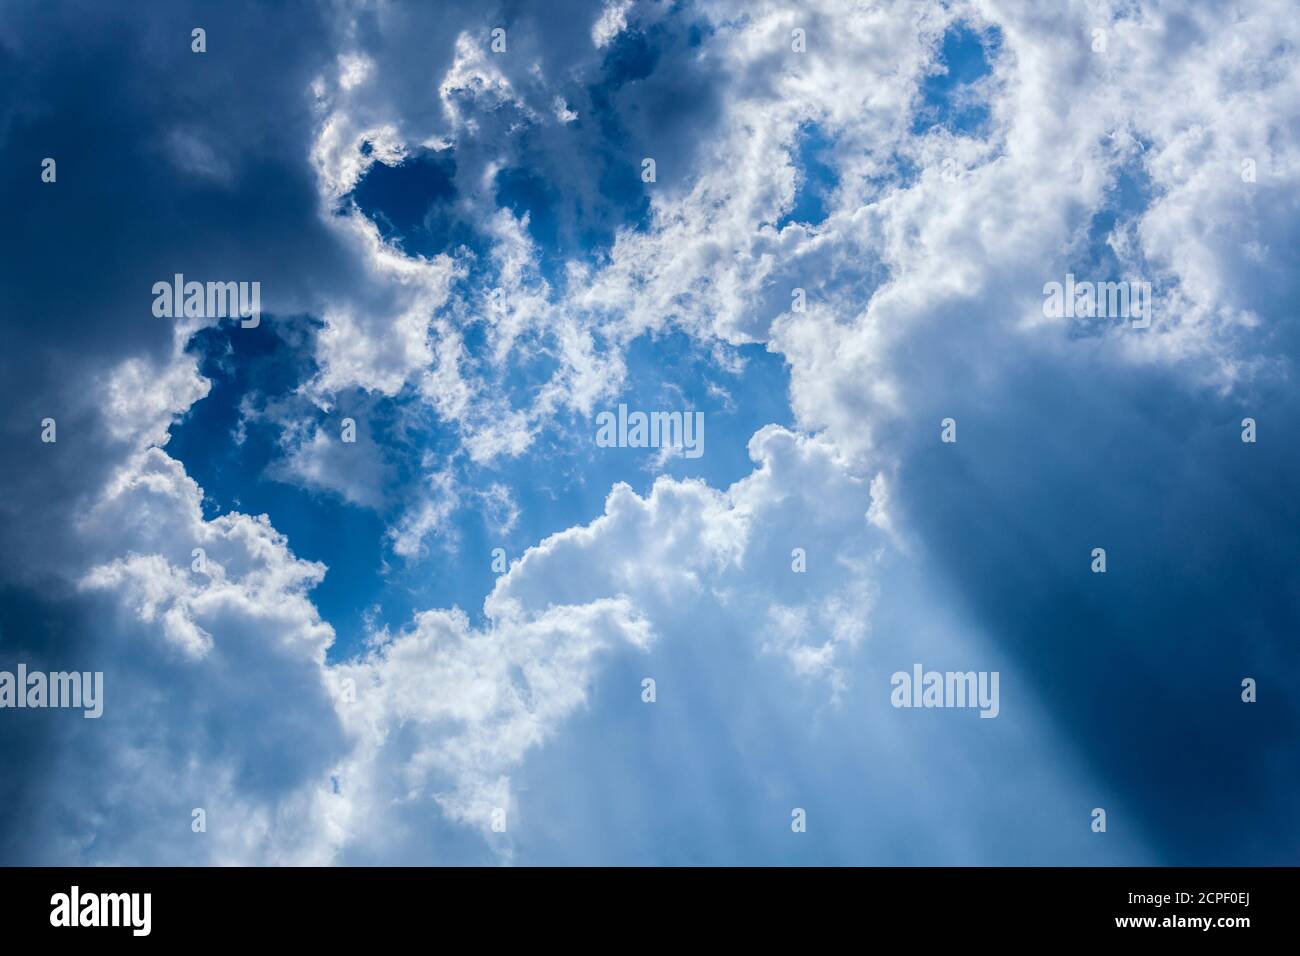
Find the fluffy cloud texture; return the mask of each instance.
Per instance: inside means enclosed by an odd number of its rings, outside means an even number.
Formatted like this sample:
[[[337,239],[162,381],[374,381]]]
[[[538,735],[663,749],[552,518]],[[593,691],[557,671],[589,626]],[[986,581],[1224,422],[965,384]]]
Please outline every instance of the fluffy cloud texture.
[[[2,268],[20,311],[51,322],[14,322],[3,428],[21,463],[4,477],[2,665],[105,670],[106,717],[75,722],[56,712],[0,715],[0,749],[16,770],[0,790],[0,860],[37,863],[886,862],[1276,862],[1300,822],[1277,795],[1292,784],[1300,711],[1274,680],[1269,728],[1240,713],[1239,678],[1286,673],[1297,608],[1279,529],[1298,517],[1275,486],[1298,463],[1281,438],[1298,410],[1286,393],[1293,359],[1300,137],[1296,23],[1287,5],[931,3],[609,3],[301,6],[282,13],[206,10],[209,54],[188,52],[189,10],[144,18],[85,9],[21,8],[0,37],[0,78],[24,77],[0,108],[7,192],[30,238],[10,234]],[[274,436],[261,478],[373,519],[380,588],[480,559],[472,513],[493,542],[541,528],[471,603],[442,595],[347,647],[317,604],[321,582],[355,573],[297,555],[287,516],[215,506],[188,469],[259,428]],[[592,415],[644,387],[691,402],[668,357],[675,335],[703,360],[730,408],[757,402],[752,353],[774,357],[786,374],[788,418],[734,437],[748,457],[726,478],[664,457],[643,487],[592,465]],[[159,325],[143,291],[158,276],[205,273],[263,282],[265,353],[293,369],[286,382],[252,381],[223,433],[176,451],[171,438],[218,395],[206,369],[252,363],[235,327],[219,349],[205,321]],[[1149,280],[1157,303],[1150,330],[1044,318],[1043,286],[1070,273]],[[1003,673],[1001,717],[889,708],[889,674],[913,664]],[[1167,737],[1190,720],[1241,787],[1168,752]],[[91,84],[63,85],[51,19],[64,20]],[[548,514],[546,493],[591,483],[597,508]],[[1244,460],[1236,422],[1253,411],[1267,439]],[[70,261],[61,234],[81,207],[85,264]],[[69,119],[113,102],[118,126],[78,130]],[[1105,592],[1086,567],[1099,540],[1113,555]],[[1120,822],[1099,842],[1087,829],[1095,805]],[[810,810],[808,840],[791,844],[791,808]],[[134,184],[103,207],[87,205],[109,181]],[[39,158],[59,155],[58,184],[39,183]],[[37,442],[43,416],[59,419],[58,443]],[[943,417],[958,419],[958,445],[938,442]],[[360,422],[355,445],[338,440],[344,415]],[[1184,582],[1202,596],[1180,611]]]

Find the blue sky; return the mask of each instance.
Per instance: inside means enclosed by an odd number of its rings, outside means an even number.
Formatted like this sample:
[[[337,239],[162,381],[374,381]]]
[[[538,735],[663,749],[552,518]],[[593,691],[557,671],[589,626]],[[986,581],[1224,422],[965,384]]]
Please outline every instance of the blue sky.
[[[492,551],[500,546],[514,560],[532,543],[599,516],[610,486],[623,481],[644,494],[658,475],[700,478],[722,488],[748,474],[752,466],[745,447],[750,435],[767,423],[790,424],[789,407],[780,399],[788,383],[780,358],[752,344],[735,349],[736,369],[719,369],[680,332],[639,339],[628,350],[628,378],[618,398],[631,408],[688,408],[705,413],[707,454],[695,460],[678,456],[655,469],[641,456],[593,447],[594,427],[583,421],[565,421],[541,432],[530,455],[489,467],[465,466],[461,480],[470,487],[508,487],[519,518],[508,532],[501,533],[488,506],[475,501],[455,510],[441,536],[414,562],[396,558],[384,545],[385,531],[422,480],[420,470],[410,465],[429,453],[440,463],[455,454],[455,434],[435,420],[412,427],[404,415],[419,415],[417,400],[404,396],[368,405],[367,425],[393,466],[391,504],[376,509],[352,503],[338,493],[276,478],[282,430],[271,424],[248,424],[239,412],[243,399],[271,400],[289,395],[311,375],[311,369],[277,333],[278,319],[249,334],[235,326],[209,330],[190,346],[205,357],[199,370],[213,383],[211,392],[172,427],[168,450],[204,490],[204,513],[209,517],[232,511],[271,515],[276,527],[292,539],[297,556],[324,563],[330,570],[312,598],[339,634],[330,655],[344,658],[362,649],[368,628],[387,625],[398,630],[417,608],[455,605],[481,618],[482,601],[493,586]],[[343,413],[316,415],[322,427],[338,429]],[[521,376],[516,385],[525,393],[531,384]]]
[[[0,667],[105,672],[105,716],[0,708],[0,862],[55,864],[1295,864],[1300,710],[1293,695],[1300,609],[1294,389],[1300,38],[1284,4],[1137,4],[899,3],[567,2],[226,7],[16,3],[0,29],[0,168],[7,212],[0,283],[10,294],[2,419],[15,464],[0,479]],[[179,272],[191,280],[259,282],[261,322],[153,316],[149,289]],[[597,416],[618,409],[703,415],[703,455],[596,444]],[[999,709],[893,707],[891,676],[924,669],[999,675]],[[1047,284],[1148,283],[1153,321],[1053,317],[1043,309]]]

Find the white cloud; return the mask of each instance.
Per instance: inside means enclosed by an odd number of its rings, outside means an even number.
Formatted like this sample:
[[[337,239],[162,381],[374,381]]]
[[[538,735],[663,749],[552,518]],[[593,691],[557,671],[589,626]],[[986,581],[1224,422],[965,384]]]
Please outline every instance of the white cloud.
[[[306,595],[325,573],[324,566],[295,559],[267,519],[234,514],[204,521],[199,510],[200,491],[178,463],[156,448],[129,461],[78,525],[88,565],[80,584],[85,595],[102,595],[113,612],[100,619],[96,648],[105,669],[105,732],[86,736],[75,751],[64,755],[64,779],[82,795],[68,810],[67,827],[97,830],[93,859],[100,862],[321,863],[330,859],[314,805],[326,794],[329,752],[342,740],[328,695],[323,655],[334,636]],[[190,832],[191,809],[205,808],[211,829],[202,835]],[[194,548],[205,551],[205,568],[194,571]],[[157,840],[160,819],[176,837]],[[59,859],[86,860],[73,850]],[[111,813],[113,826],[95,822]]]
[[[196,360],[182,352],[182,337],[178,334],[175,352],[161,367],[145,358],[134,357],[124,360],[108,372],[102,387],[104,424],[112,438],[131,447],[166,444],[171,419],[208,394],[211,384],[198,373]]]
[[[450,284],[457,275],[457,267],[449,257],[441,255],[431,260],[408,257],[382,239],[373,223],[353,210],[343,215],[326,214],[341,239],[350,246],[365,269],[363,283],[345,299],[336,297],[325,304],[322,315],[325,326],[317,338],[318,360],[323,368],[308,390],[323,395],[354,387],[390,396],[397,394],[417,370],[425,368],[433,361],[430,333],[436,312],[447,302]]]
[[[282,442],[285,446],[285,455],[267,468],[267,476],[273,479],[299,484],[310,489],[334,492],[351,504],[378,510],[385,503],[388,469],[383,450],[375,441],[362,414],[361,420],[353,419],[356,429],[356,442],[343,442],[342,437],[343,416],[338,420],[330,432],[321,426],[290,427]]]
[[[453,474],[444,471],[426,475],[417,500],[406,509],[396,525],[387,531],[395,553],[407,559],[416,559],[424,553],[424,540],[431,535],[441,536],[447,546],[454,546],[455,533],[449,520],[460,505],[460,496]]]
[[[633,0],[608,0],[592,27],[591,33],[592,43],[598,48],[606,47],[623,31],[627,28],[627,13],[633,6]]]
[[[350,388],[392,397],[411,385],[440,416],[458,425],[471,462],[524,453],[544,421],[562,410],[586,411],[623,384],[625,347],[643,333],[678,327],[707,343],[762,341],[788,361],[798,432],[770,426],[751,439],[754,473],[726,489],[661,477],[645,497],[617,484],[596,521],[555,534],[528,550],[488,595],[481,627],[456,610],[430,609],[358,660],[326,664],[332,633],[309,598],[325,569],[299,559],[265,516],[201,517],[199,487],[159,448],[173,417],[207,392],[192,358],[175,349],[165,367],[131,357],[94,384],[108,431],[131,451],[74,530],[82,592],[106,603],[104,646],[119,654],[109,693],[122,702],[112,738],[85,740],[91,758],[72,778],[90,798],[69,829],[92,833],[107,816],[129,814],[136,830],[98,834],[96,861],[330,862],[419,830],[422,813],[486,829],[494,807],[514,808],[510,775],[584,706],[604,659],[652,647],[664,634],[740,628],[797,676],[840,698],[853,687],[852,658],[871,634],[878,570],[906,536],[905,518],[889,508],[894,459],[888,429],[930,379],[905,374],[928,354],[956,352],[994,378],[1025,348],[1090,350],[1111,360],[1183,363],[1220,385],[1257,368],[1258,357],[1231,334],[1265,319],[1252,289],[1280,281],[1267,267],[1294,244],[1296,132],[1295,58],[1269,56],[1297,30],[1285,4],[1257,4],[1223,40],[1217,13],[1162,6],[1128,17],[1076,3],[1047,18],[1037,5],[986,2],[942,12],[912,4],[790,7],[726,2],[703,7],[714,31],[704,55],[721,62],[723,116],[702,140],[697,166],[653,192],[649,229],[620,231],[606,260],[566,264],[564,293],[544,280],[522,218],[504,210],[483,221],[506,308],[496,313],[454,287],[467,263],[405,254],[357,211],[338,206],[373,162],[397,163],[435,136],[494,142],[538,117],[520,83],[461,33],[449,68],[427,82],[444,111],[417,136],[418,110],[371,98],[382,65],[352,52],[315,85],[319,122],[310,152],[325,222],[358,270],[353,290],[325,295],[311,398],[331,410]],[[1042,281],[1059,275],[1122,168],[1135,163],[1151,178],[1152,206],[1113,238],[1125,265],[1149,264],[1166,290],[1164,324],[1152,334],[1077,341],[1035,319]],[[911,130],[918,80],[932,67],[942,29],[963,12],[1002,31],[986,140]],[[299,479],[375,508],[385,485],[374,445],[347,448],[314,426],[299,436],[286,465]],[[798,131],[809,122],[823,129],[840,175],[823,224],[775,226],[796,200]],[[395,551],[411,556],[444,527],[459,493],[436,477],[394,530]],[[165,818],[184,826],[189,803],[220,810],[208,843],[143,840]],[[558,368],[521,406],[503,388],[513,364],[546,349]],[[626,4],[608,4],[591,34],[597,48],[626,28]],[[1113,33],[1105,60],[1088,48],[1090,26],[1104,13]],[[477,317],[489,322],[485,355],[470,355],[463,329]],[[517,515],[508,490],[484,494],[502,529]],[[481,151],[464,163],[487,183],[500,160]],[[917,164],[916,177],[881,181],[901,157]],[[812,572],[798,576],[789,565],[792,548],[806,548]],[[789,52],[789,29],[809,29],[808,54]],[[1257,159],[1258,183],[1240,181],[1241,158]],[[790,289],[808,290],[808,311],[790,312]],[[947,156],[964,170],[956,184],[940,175]],[[208,571],[191,571],[192,548],[206,549]],[[338,700],[345,679],[357,682],[355,704]],[[468,199],[473,213],[493,204],[487,191]],[[77,860],[85,845],[70,838],[64,857]]]
[[[79,527],[91,564],[81,583],[88,592],[106,594],[118,606],[115,641],[146,641],[137,652],[183,672],[184,698],[164,690],[127,705],[146,672],[115,671],[113,686],[124,710],[111,745],[146,762],[143,776],[157,792],[133,794],[132,814],[163,813],[166,789],[183,785],[198,806],[220,805],[227,819],[211,848],[213,862],[321,862],[344,857],[384,828],[409,826],[396,809],[428,804],[454,823],[478,826],[489,839],[492,809],[511,807],[510,773],[527,754],[550,738],[585,700],[603,654],[620,647],[645,648],[687,608],[696,609],[707,633],[709,614],[748,620],[801,675],[845,687],[844,656],[863,638],[871,605],[859,579],[876,558],[865,484],[848,476],[825,444],[768,428],[751,443],[760,467],[725,493],[695,481],[660,480],[646,499],[618,485],[597,522],[553,536],[530,550],[502,577],[486,604],[487,626],[476,630],[459,611],[427,610],[397,636],[382,635],[367,657],[328,666],[323,655],[334,637],[307,597],[326,569],[297,559],[267,520],[233,513],[205,521],[199,511],[200,491],[179,465],[158,448],[144,453],[122,470]],[[342,732],[312,770],[268,793],[243,793],[234,781],[244,760],[282,760],[281,740],[255,754],[225,752],[203,716],[215,707],[232,714],[243,708],[297,725],[304,697],[336,713]],[[788,544],[816,539],[812,559],[837,570],[792,590]],[[160,706],[169,716],[170,752],[145,756]],[[191,859],[198,846],[183,842],[159,846],[160,859]],[[784,615],[805,622],[798,632],[764,623]],[[191,570],[193,547],[206,551],[206,570]],[[267,684],[268,671],[295,682],[284,687]],[[355,703],[342,694],[347,679],[355,681]]]
[[[578,119],[578,114],[569,108],[563,97],[557,95],[553,102],[553,112],[557,119],[562,123],[571,123]]]
[[[436,805],[453,821],[475,825],[490,835],[493,809],[510,809],[509,773],[527,753],[556,732],[562,720],[583,704],[587,687],[595,676],[595,656],[617,641],[642,646],[650,639],[647,626],[627,600],[609,599],[578,606],[553,605],[533,616],[494,621],[489,630],[475,631],[459,611],[429,611],[418,615],[410,629],[388,641],[363,660],[336,668],[333,679],[356,681],[356,703],[340,707],[341,715],[357,746],[338,773],[353,808],[351,839],[365,841],[370,830],[388,825],[385,808],[395,802],[414,800]]]

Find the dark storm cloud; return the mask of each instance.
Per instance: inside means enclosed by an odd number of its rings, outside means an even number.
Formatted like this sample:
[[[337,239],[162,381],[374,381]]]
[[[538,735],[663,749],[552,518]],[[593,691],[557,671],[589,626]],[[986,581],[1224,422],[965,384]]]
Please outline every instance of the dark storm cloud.
[[[1144,830],[1167,864],[1295,864],[1300,827],[1290,795],[1300,784],[1294,741],[1300,736],[1300,711],[1287,689],[1294,676],[1294,639],[1300,624],[1300,564],[1294,545],[1300,512],[1293,490],[1300,475],[1300,452],[1292,438],[1300,424],[1300,407],[1283,383],[1264,383],[1229,400],[1164,371],[1092,361],[1082,350],[1063,356],[1029,350],[1000,372],[966,361],[969,352],[931,353],[927,372],[914,379],[917,402],[895,436],[912,451],[897,483],[907,517],[923,544],[927,573],[954,584],[975,622],[1034,679],[1030,687],[1105,786],[1142,815],[1132,822],[1112,816],[1109,826]],[[941,444],[939,422],[950,415],[959,423],[956,444]],[[1247,676],[1259,682],[1259,703],[1243,704],[1241,682]],[[1258,419],[1260,442],[1241,442],[1241,419]],[[1091,573],[1092,548],[1106,549],[1107,573]]]
[[[62,574],[86,566],[70,530],[77,514],[132,449],[108,431],[96,391],[112,368],[133,356],[161,367],[172,351],[173,324],[152,314],[151,284],[181,271],[193,278],[260,280],[275,300],[305,297],[321,277],[340,271],[338,254],[318,220],[316,190],[307,152],[313,127],[308,84],[330,61],[329,27],[315,5],[24,3],[8,5],[0,29],[0,209],[0,287],[5,291],[5,347],[0,353],[0,434],[11,466],[0,470],[4,533],[0,538],[0,665],[105,671],[110,705],[100,721],[65,720],[65,711],[8,712],[0,724],[0,749],[5,765],[0,824],[0,860],[42,863],[101,851],[154,860],[156,836],[129,812],[106,818],[118,782],[132,781],[132,737],[148,726],[149,745],[182,767],[192,746],[203,746],[214,759],[232,755],[240,785],[264,792],[296,784],[336,747],[328,700],[306,701],[298,712],[314,732],[277,724],[252,752],[219,714],[196,712],[213,696],[186,685],[213,679],[169,658],[151,658],[105,616],[100,600],[80,594]],[[302,688],[301,664],[287,657],[258,678]],[[57,420],[58,442],[40,443],[40,421],[48,416]],[[175,793],[179,827],[200,795]],[[190,31],[199,25],[207,31],[207,53],[192,53]],[[45,156],[57,161],[57,182],[40,181]],[[179,708],[161,721],[155,706],[166,699]],[[194,727],[206,727],[207,740],[198,744]],[[233,692],[230,699],[270,700]]]
[[[171,352],[172,322],[152,315],[151,284],[180,272],[206,279],[259,279],[276,298],[288,298],[336,256],[316,220],[316,194],[305,152],[312,124],[307,87],[329,50],[325,26],[313,5],[293,4],[273,16],[259,5],[156,4],[143,16],[139,7],[89,4],[10,4],[0,36],[0,71],[16,81],[6,86],[0,178],[6,221],[0,240],[0,286],[6,291],[6,347],[0,357],[3,441],[23,466],[5,470],[0,487],[8,528],[0,554],[0,568],[11,574],[59,553],[58,526],[82,493],[95,489],[122,451],[100,427],[90,387],[115,364],[132,355],[160,361]],[[48,415],[58,420],[58,444],[40,445],[40,420]],[[208,53],[190,52],[190,29],[202,25],[208,32]],[[57,160],[57,183],[41,182],[41,160]],[[204,158],[225,176],[204,172]]]

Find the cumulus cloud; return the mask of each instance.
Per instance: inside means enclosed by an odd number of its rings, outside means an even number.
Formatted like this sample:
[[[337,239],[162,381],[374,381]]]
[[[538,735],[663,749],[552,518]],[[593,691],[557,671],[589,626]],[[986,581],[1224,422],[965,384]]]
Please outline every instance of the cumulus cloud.
[[[58,753],[36,799],[5,800],[4,856],[38,862],[434,862],[519,856],[518,829],[494,830],[495,812],[518,819],[543,751],[564,755],[564,734],[591,713],[626,720],[601,689],[667,646],[716,676],[730,662],[775,698],[770,721],[788,736],[817,721],[888,719],[854,695],[921,645],[949,654],[988,655],[971,621],[1009,621],[984,606],[959,628],[901,565],[948,569],[958,582],[996,583],[949,566],[979,564],[951,529],[987,530],[943,493],[967,477],[1019,544],[1049,550],[1000,494],[1024,468],[932,456],[940,406],[961,401],[987,436],[1048,384],[1123,386],[1127,369],[1189,394],[1206,384],[1235,397],[1287,373],[1294,350],[1296,131],[1295,27],[1284,4],[1251,3],[1223,35],[1222,10],[1165,4],[1041,7],[1013,2],[833,4],[796,8],[774,3],[565,4],[554,17],[522,13],[507,26],[509,56],[494,54],[476,6],[327,9],[269,37],[281,59],[270,77],[253,60],[240,103],[267,98],[253,132],[233,106],[205,117],[127,86],[124,142],[105,172],[135,170],[158,226],[125,228],[126,275],[95,266],[100,298],[70,349],[66,324],[16,330],[29,369],[7,356],[6,440],[28,449],[42,415],[57,414],[61,438],[21,475],[4,478],[5,582],[35,603],[67,598],[64,646],[108,673],[106,731],[40,724]],[[282,453],[267,474],[386,514],[391,551],[416,565],[435,539],[454,543],[457,508],[480,507],[501,535],[531,506],[515,488],[476,471],[535,451],[539,435],[585,415],[627,386],[632,345],[679,331],[707,350],[758,342],[787,364],[793,425],[762,427],[749,442],[752,472],[726,487],[661,475],[644,494],[615,483],[599,516],[534,541],[488,593],[477,620],[460,608],[423,607],[400,629],[376,629],[364,654],[332,661],[333,631],[311,599],[328,568],[299,557],[268,515],[204,515],[200,487],[162,447],[174,422],[210,391],[187,344],[201,324],[146,325],[149,281],[182,268],[264,276],[269,313],[311,313],[321,325],[301,343],[315,365],[289,399],[256,413],[283,428]],[[362,209],[353,192],[376,170],[416,162],[430,150],[454,155],[453,202],[470,238],[432,255],[410,250]],[[1145,276],[1157,290],[1156,321],[1147,333],[1045,321],[1042,283],[1088,268]],[[1011,770],[1024,752],[1055,753],[1060,740],[1023,722],[1048,712],[1033,700],[994,741],[900,730],[972,788],[989,774],[969,753]],[[417,451],[407,485],[361,413],[356,447],[336,440],[335,417],[406,402],[448,429],[451,452]],[[1070,756],[1021,780],[1053,808],[1095,799]],[[975,36],[987,74],[957,91],[933,84],[952,30]],[[914,787],[927,770],[880,731],[834,758],[893,768]],[[6,650],[48,657],[62,652],[19,601],[6,621]],[[985,859],[997,840],[946,830],[919,859]],[[895,795],[884,813],[900,826],[943,820],[961,808],[940,794],[909,807]],[[745,788],[788,796],[736,718],[720,720],[759,769]],[[83,304],[45,272],[51,294],[20,293],[14,305],[82,316]],[[1076,465],[1068,442],[1049,432],[1035,467],[1065,485]],[[45,143],[35,111],[0,111],[0,135]],[[34,222],[66,215],[87,188],[64,181]],[[945,123],[932,96],[988,114],[973,129]],[[711,694],[753,718],[752,702],[699,678],[694,705]],[[136,217],[117,205],[86,228],[101,239]],[[505,199],[503,171],[551,198]],[[980,795],[977,810],[1025,806],[1002,792]],[[37,223],[32,255],[48,257],[58,237]],[[27,50],[32,76],[51,76],[53,56]],[[788,218],[815,185],[822,214]],[[814,183],[805,152],[820,147],[827,181]],[[207,839],[188,830],[193,807],[209,811]],[[658,182],[638,181],[644,156],[657,159]],[[95,47],[89,60],[110,75],[114,54]],[[1123,846],[1125,860],[1148,853],[1140,836]],[[58,94],[74,109],[94,84]],[[912,582],[900,598],[882,582]],[[827,782],[803,766],[793,779]]]

